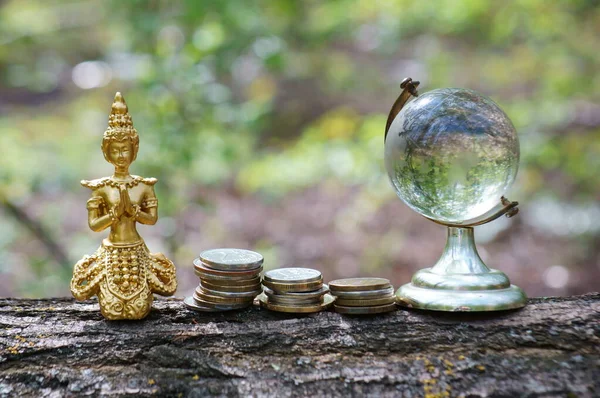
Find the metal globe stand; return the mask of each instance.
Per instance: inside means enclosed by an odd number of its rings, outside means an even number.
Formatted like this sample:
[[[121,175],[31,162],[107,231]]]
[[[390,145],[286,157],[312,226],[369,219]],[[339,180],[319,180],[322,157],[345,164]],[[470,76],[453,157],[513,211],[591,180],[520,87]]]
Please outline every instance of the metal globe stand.
[[[520,308],[526,305],[527,297],[520,287],[511,284],[507,276],[500,271],[488,268],[481,259],[477,251],[474,239],[474,227],[493,220],[504,214],[510,218],[518,212],[517,202],[511,202],[502,197],[500,208],[495,208],[485,215],[462,225],[456,224],[448,224],[448,235],[446,245],[441,257],[433,267],[424,269],[417,272],[409,283],[400,287],[396,293],[399,304],[413,308],[444,311],[493,311]]]
[[[430,220],[448,227],[447,243],[441,257],[433,267],[420,270],[413,277],[411,282],[400,287],[396,293],[400,305],[412,308],[442,311],[494,311],[520,308],[526,305],[527,297],[523,290],[511,284],[507,276],[500,271],[488,268],[481,259],[477,251],[474,239],[474,227],[494,220],[503,215],[511,217],[518,213],[518,202],[514,202],[502,197],[496,206],[481,216],[458,223],[449,223],[426,217]],[[386,125],[385,138],[394,119],[411,96],[418,96],[417,88],[420,82],[407,78],[400,84],[403,91],[392,107]]]

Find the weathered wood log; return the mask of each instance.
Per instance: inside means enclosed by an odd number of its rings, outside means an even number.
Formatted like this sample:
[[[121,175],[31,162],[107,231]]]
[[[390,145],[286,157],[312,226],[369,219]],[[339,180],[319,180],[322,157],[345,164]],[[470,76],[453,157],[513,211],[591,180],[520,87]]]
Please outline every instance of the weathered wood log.
[[[78,396],[83,395],[192,397],[209,396],[322,396],[485,397],[585,397],[600,396],[600,294],[574,297],[532,299],[527,307],[520,311],[480,314],[435,313],[401,309],[389,314],[368,317],[346,316],[330,312],[302,316],[274,313],[256,307],[231,313],[204,314],[187,311],[179,300],[157,300],[150,316],[144,321],[104,321],[95,302],[77,303],[70,299],[0,299],[0,396]]]

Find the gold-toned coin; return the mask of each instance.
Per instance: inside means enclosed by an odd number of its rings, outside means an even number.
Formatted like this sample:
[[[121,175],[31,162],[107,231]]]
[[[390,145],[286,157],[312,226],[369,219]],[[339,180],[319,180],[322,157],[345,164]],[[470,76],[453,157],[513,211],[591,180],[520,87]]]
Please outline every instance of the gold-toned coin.
[[[396,295],[392,295],[387,297],[370,299],[343,299],[338,297],[336,301],[336,305],[352,307],[368,307],[384,305],[390,304],[394,304],[396,301]]]
[[[330,289],[337,291],[363,291],[380,290],[385,289],[391,286],[390,280],[383,278],[346,278],[344,279],[340,279],[329,282]]]
[[[305,299],[291,298],[279,295],[270,295],[265,293],[270,303],[276,304],[287,305],[293,305],[300,306],[318,304],[322,302],[323,298],[322,297],[311,298]]]
[[[247,298],[247,299],[256,297],[257,295],[261,293],[261,290],[259,289],[253,291],[245,292],[229,292],[218,290],[209,289],[204,285],[200,285],[203,292],[209,295],[222,297],[227,298]]]
[[[303,292],[308,292],[318,290],[322,287],[322,280],[312,281],[314,282],[292,283],[279,283],[263,280],[263,285],[269,288],[277,293],[285,293],[294,292],[298,293]]]
[[[197,258],[193,262],[194,268],[196,272],[200,273],[213,275],[223,277],[239,277],[243,276],[248,277],[253,277],[259,274],[262,270],[262,266],[255,269],[245,270],[221,270],[213,269],[208,267],[204,264]]]
[[[281,305],[277,304],[271,303],[266,295],[263,293],[257,297],[258,300],[261,306],[270,310],[279,312],[294,313],[312,313],[321,311],[328,308],[335,302],[335,298],[329,294],[325,294],[321,303],[312,305],[302,306]]]
[[[346,299],[367,299],[387,297],[394,294],[394,290],[393,287],[386,288],[381,290],[359,291],[338,291],[331,289],[331,285],[330,288],[331,294],[339,298]]]
[[[367,307],[354,307],[346,306],[334,305],[334,310],[339,313],[344,314],[354,315],[358,315],[377,314],[392,311],[396,309],[396,304],[388,304],[384,305]]]
[[[218,304],[242,304],[253,300],[255,296],[247,297],[226,297],[218,296],[210,294],[204,290],[200,285],[195,290],[194,298],[201,299],[204,301],[213,303]]]
[[[214,284],[206,280],[201,279],[200,284],[204,287],[211,290],[215,290],[223,292],[242,293],[258,291],[260,292],[261,288],[261,283],[247,284],[240,284],[239,285],[240,281],[235,281],[235,284],[231,285],[232,286],[224,285]]]
[[[249,301],[242,303],[217,303],[205,300],[199,297],[194,293],[193,298],[198,305],[206,307],[213,308],[221,310],[232,310],[245,308],[252,305],[253,301]]]
[[[253,251],[241,249],[229,248],[220,248],[218,249],[214,249],[206,250],[200,253],[199,258],[200,261],[210,268],[226,271],[249,270],[260,268],[264,260],[262,255]]]
[[[318,281],[322,281],[322,275],[320,271],[308,268],[281,268],[268,271],[264,274],[264,280],[269,282],[286,284],[295,283],[306,283]]]
[[[223,311],[215,308],[205,307],[196,303],[196,302],[193,297],[186,297],[183,302],[185,306],[189,309],[194,311],[207,312],[220,312]]]
[[[315,298],[319,298],[325,294],[329,292],[329,287],[325,284],[323,284],[320,289],[315,290],[306,292],[288,292],[282,293],[276,292],[268,287],[263,285],[263,289],[266,295],[275,295],[284,296],[290,298],[296,297],[302,299]]]

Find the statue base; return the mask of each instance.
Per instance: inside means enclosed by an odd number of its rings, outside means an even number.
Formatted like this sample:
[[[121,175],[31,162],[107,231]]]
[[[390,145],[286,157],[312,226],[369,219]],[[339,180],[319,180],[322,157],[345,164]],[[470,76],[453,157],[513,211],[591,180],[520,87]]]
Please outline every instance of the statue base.
[[[469,227],[449,227],[446,247],[440,259],[434,267],[418,271],[413,277],[411,283],[401,286],[396,293],[399,304],[407,307],[430,310],[467,312],[508,310],[524,307],[527,302],[527,296],[519,287],[512,285],[505,274],[497,270],[489,269],[480,258],[475,247],[473,228]]]

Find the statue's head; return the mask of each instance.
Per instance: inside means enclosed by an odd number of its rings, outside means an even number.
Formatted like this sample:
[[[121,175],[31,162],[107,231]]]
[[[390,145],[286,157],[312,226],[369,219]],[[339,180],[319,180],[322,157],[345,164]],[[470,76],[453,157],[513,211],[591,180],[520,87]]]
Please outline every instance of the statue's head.
[[[127,167],[136,159],[139,147],[139,137],[137,132],[133,125],[132,119],[128,112],[128,108],[123,97],[120,92],[116,92],[109,119],[108,127],[104,134],[102,144],[102,149],[105,159],[116,167]]]

